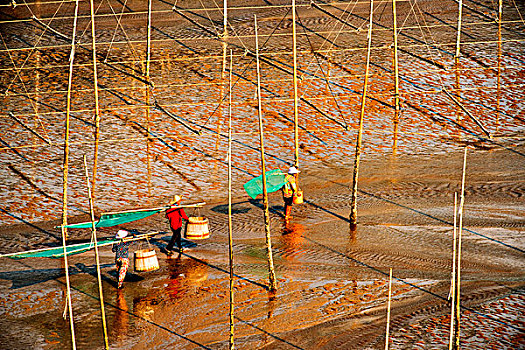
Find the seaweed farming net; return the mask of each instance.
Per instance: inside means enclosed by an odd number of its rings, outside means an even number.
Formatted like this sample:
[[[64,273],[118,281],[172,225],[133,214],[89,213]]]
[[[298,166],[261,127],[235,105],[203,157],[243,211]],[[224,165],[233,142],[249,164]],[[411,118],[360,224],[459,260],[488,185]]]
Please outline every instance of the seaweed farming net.
[[[265,172],[267,192],[269,193],[274,192],[280,189],[286,182],[286,174],[282,173],[282,171],[278,169],[275,169],[270,171]],[[263,193],[262,186],[262,174],[244,184],[244,188],[248,195],[253,199],[258,195]]]
[[[157,213],[163,209],[156,209],[154,210],[146,211],[142,211],[123,213],[107,214],[103,214],[99,220],[95,223],[95,227],[109,227],[116,226],[122,224],[127,223],[146,218]],[[84,222],[83,223],[71,224],[64,227],[68,228],[92,228],[92,222]]]
[[[60,258],[64,257],[64,249],[61,245],[60,247],[43,249],[42,250],[26,252],[22,252],[18,254],[9,256],[8,257],[12,259],[20,259],[40,257],[51,258]],[[79,254],[94,248],[94,241],[89,243],[85,243],[77,244],[66,246],[66,256],[77,254]],[[97,246],[103,246],[113,244],[120,240],[114,239],[110,239],[108,240],[104,240],[97,243]]]

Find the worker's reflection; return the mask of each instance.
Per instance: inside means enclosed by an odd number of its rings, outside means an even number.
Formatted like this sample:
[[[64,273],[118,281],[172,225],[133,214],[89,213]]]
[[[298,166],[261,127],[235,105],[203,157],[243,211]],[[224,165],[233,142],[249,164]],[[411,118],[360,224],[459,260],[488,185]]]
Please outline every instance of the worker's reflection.
[[[143,319],[152,321],[154,316],[157,311],[164,306],[166,302],[177,302],[184,298],[186,292],[192,288],[197,288],[207,279],[208,275],[207,270],[209,266],[204,263],[188,257],[180,259],[166,259],[168,273],[164,284],[164,289],[156,289],[147,295],[142,297],[135,298],[133,301],[133,313]]]
[[[127,337],[127,333],[129,324],[129,311],[127,303],[125,299],[125,295],[122,289],[117,289],[117,294],[115,303],[116,305],[115,314],[113,320],[113,329],[115,333],[114,338],[119,342]]]
[[[283,244],[283,248],[287,253],[291,254],[296,252],[302,245],[305,240],[303,235],[306,228],[302,225],[297,223],[287,223],[283,229],[283,233],[281,237],[281,240]]]

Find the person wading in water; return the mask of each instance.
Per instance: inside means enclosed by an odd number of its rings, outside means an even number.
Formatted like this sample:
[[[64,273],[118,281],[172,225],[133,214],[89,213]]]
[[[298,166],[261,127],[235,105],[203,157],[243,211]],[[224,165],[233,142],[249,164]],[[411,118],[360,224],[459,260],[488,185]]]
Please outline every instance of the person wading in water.
[[[285,220],[287,223],[290,219],[293,202],[293,196],[297,189],[296,176],[300,171],[295,167],[293,166],[289,168],[288,173],[285,178],[286,182],[281,189],[283,195],[285,215]]]

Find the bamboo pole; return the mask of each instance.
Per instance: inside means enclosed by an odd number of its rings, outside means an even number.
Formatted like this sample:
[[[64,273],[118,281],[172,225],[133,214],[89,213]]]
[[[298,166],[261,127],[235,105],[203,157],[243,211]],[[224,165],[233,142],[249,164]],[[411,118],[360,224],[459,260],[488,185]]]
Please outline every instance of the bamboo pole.
[[[449,350],[453,350],[454,342],[455,310],[456,286],[456,267],[457,245],[457,232],[456,228],[457,222],[457,191],[454,194],[454,210],[453,233],[453,257],[452,266],[451,283],[450,294],[449,299],[451,299],[451,314],[450,327],[449,346]]]
[[[397,26],[396,0],[392,0],[393,18],[393,30],[394,52],[393,56],[394,74],[394,81],[395,85],[394,92],[394,103],[395,107],[393,123],[394,128],[393,141],[393,154],[396,154],[397,150],[398,133],[399,117],[400,110],[399,89],[399,81],[398,58],[398,49]]]
[[[224,78],[226,67],[227,42],[228,36],[228,17],[227,12],[228,14],[228,9],[227,0],[224,0],[223,3],[223,35],[222,33],[223,38],[222,38],[223,58],[222,71],[221,78]]]
[[[455,81],[456,85],[457,93],[459,97],[459,101],[461,101],[460,86],[459,60],[460,52],[461,34],[462,14],[463,0],[458,0],[459,7],[458,10],[457,33],[456,44],[456,48],[454,57],[455,69]],[[458,108],[456,114],[456,118],[459,123],[460,120],[460,113]]]
[[[298,168],[299,160],[299,141],[298,118],[298,97],[297,74],[297,51],[296,28],[296,15],[295,0],[292,0],[292,14],[293,48],[293,80],[294,102],[294,144],[295,148],[294,159],[294,166]]]
[[[460,299],[461,295],[460,291],[461,275],[461,249],[462,227],[463,216],[464,198],[465,177],[466,169],[467,151],[468,147],[465,147],[464,156],[462,178],[459,212],[458,239],[457,258],[457,277],[456,304],[456,318],[457,322],[456,327],[456,348],[459,349],[460,337]]]
[[[351,211],[350,214],[350,223],[351,227],[355,228],[357,224],[357,198],[358,176],[361,148],[363,127],[363,123],[365,106],[367,89],[370,60],[371,43],[372,37],[373,4],[373,0],[370,0],[370,15],[368,33],[368,45],[366,62],[365,77],[361,102],[361,107],[359,119],[359,126],[356,146],[354,168],[352,183]]]
[[[222,131],[222,110],[223,112],[222,103],[224,98],[225,82],[226,66],[227,44],[226,38],[228,34],[227,21],[227,0],[223,0],[223,33],[219,35],[222,37],[221,43],[223,52],[222,59],[221,80],[220,89],[220,93],[218,101],[218,106],[217,131],[215,142],[215,152],[218,153],[219,149],[220,142],[220,138]],[[214,161],[214,166],[212,176],[216,176],[218,167],[218,160]]]
[[[390,322],[391,306],[391,302],[392,282],[392,268],[390,268],[389,279],[388,303],[387,310],[387,318],[386,331],[385,350],[389,350],[389,326]]]
[[[107,328],[106,323],[103,294],[99,255],[97,243],[97,234],[95,224],[94,208],[93,201],[92,192],[87,165],[86,157],[84,154],[84,162],[85,174],[87,185],[89,201],[92,227],[92,237],[94,244],[95,257],[96,261],[97,273],[98,286],[101,311],[102,323],[104,338],[105,349],[109,349]]]
[[[151,171],[150,146],[151,141],[150,132],[150,109],[151,105],[150,100],[150,73],[151,39],[151,20],[152,0],[148,0],[148,12],[147,35],[147,44],[146,73],[146,81],[148,82],[145,86],[145,93],[146,107],[145,111],[146,125],[148,136],[146,139],[147,157],[148,189],[148,196],[151,197],[151,182],[152,178]]]
[[[97,66],[96,47],[95,24],[94,1],[90,0],[91,25],[92,43],[93,70],[94,84],[95,113],[95,133],[94,156],[94,160],[92,180],[92,195],[95,199],[96,195],[96,181],[97,171],[98,155],[99,147],[100,125],[100,112],[99,107],[98,84]]]
[[[256,56],[257,80],[258,115],[259,121],[260,144],[262,179],[263,195],[264,213],[265,229],[266,236],[267,252],[269,275],[269,288],[272,292],[276,290],[276,281],[273,261],[270,228],[269,208],[265,170],[264,143],[261,97],[260,74],[259,54],[257,22],[257,16],[254,14],[255,30]]]
[[[69,277],[69,266],[66,251],[66,241],[68,236],[66,227],[67,223],[67,200],[69,155],[69,144],[70,122],[71,100],[72,75],[73,71],[73,66],[75,54],[75,42],[78,16],[79,0],[75,0],[75,15],[73,25],[73,30],[71,47],[71,51],[69,59],[69,65],[68,88],[67,92],[66,115],[64,149],[63,174],[63,193],[62,228],[61,230],[64,255],[64,261],[67,295],[67,305],[69,312],[69,318],[72,341],[72,348],[76,349],[75,333],[71,297],[71,293]]]
[[[229,338],[230,350],[234,350],[234,299],[233,286],[234,282],[233,265],[233,261],[232,216],[232,139],[232,125],[231,120],[232,112],[231,114],[232,100],[232,75],[233,59],[232,50],[230,50],[229,84],[229,99],[228,138],[228,217],[229,233],[228,237],[229,245],[229,273],[230,282],[229,286],[230,300],[230,307],[229,311],[230,323],[230,331]]]
[[[38,49],[35,53],[36,57],[36,61],[35,63],[36,67],[35,74],[35,98],[34,109],[35,113],[34,120],[34,128],[37,129],[39,120],[38,117],[39,111],[39,107],[41,102],[40,89],[40,74],[41,58],[42,54]],[[34,12],[40,15],[41,13],[41,5],[40,0],[37,0],[35,4]],[[36,175],[37,166],[32,166],[31,179],[34,183]],[[41,138],[33,134],[32,139],[32,146],[35,147],[38,143],[36,137]],[[38,35],[36,25],[33,30],[33,35]],[[31,215],[31,219],[34,219],[35,214],[34,211]]]
[[[331,74],[332,70],[332,61],[334,61],[332,52],[328,52],[326,56],[326,61],[327,67],[326,65],[327,70],[326,77],[326,82],[324,91],[324,95],[325,95],[323,100],[325,103],[324,105],[327,110],[331,107],[331,99],[327,98],[331,96],[331,91],[329,87]]]
[[[500,102],[501,98],[501,69],[502,47],[502,6],[503,0],[499,0],[498,9],[498,50],[497,73],[497,93],[496,97],[497,101],[496,112],[496,132],[498,131],[501,108]]]

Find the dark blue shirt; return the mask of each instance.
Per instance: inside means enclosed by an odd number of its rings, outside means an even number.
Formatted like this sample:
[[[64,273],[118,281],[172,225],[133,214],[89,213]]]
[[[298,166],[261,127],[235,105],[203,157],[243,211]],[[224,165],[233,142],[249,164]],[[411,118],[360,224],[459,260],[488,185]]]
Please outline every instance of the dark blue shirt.
[[[121,241],[117,244],[112,246],[112,251],[117,253],[116,254],[115,259],[122,258],[128,258],[129,250],[129,246],[131,245],[132,241],[128,241],[124,242],[125,241]]]

